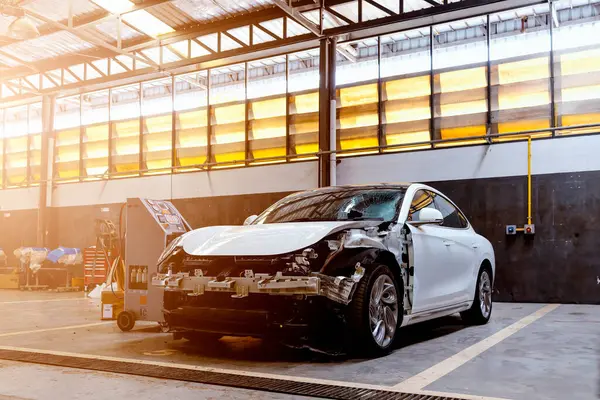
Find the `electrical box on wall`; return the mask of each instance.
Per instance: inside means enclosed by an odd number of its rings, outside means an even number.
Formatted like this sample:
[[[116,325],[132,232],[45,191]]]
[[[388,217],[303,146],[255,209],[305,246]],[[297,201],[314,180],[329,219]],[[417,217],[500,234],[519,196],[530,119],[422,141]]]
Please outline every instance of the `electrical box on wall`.
[[[517,225],[506,225],[505,230],[506,235],[515,235],[520,232],[521,232],[526,235],[534,235],[535,233],[535,225],[533,224],[526,224],[521,228],[517,227]]]

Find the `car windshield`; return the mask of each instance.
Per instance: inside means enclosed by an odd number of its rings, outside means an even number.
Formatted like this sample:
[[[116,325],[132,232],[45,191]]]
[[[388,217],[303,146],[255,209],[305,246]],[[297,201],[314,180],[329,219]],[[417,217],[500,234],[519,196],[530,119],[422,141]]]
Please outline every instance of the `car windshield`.
[[[403,188],[369,188],[339,187],[299,193],[291,195],[277,202],[262,213],[253,224],[323,221],[349,221],[370,220],[386,222],[391,222],[397,218],[400,206],[405,193]]]

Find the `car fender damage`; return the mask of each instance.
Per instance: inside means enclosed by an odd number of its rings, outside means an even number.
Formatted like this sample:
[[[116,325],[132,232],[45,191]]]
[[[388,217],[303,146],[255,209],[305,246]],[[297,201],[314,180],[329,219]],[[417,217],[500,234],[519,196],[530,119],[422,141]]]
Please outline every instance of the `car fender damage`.
[[[410,314],[412,303],[411,242],[409,228],[387,223],[375,225],[371,223],[335,231],[312,245],[286,254],[274,256],[255,256],[207,257],[188,254],[181,248],[163,262],[162,273],[152,278],[152,285],[164,288],[164,314],[171,331],[185,337],[185,332],[214,330],[225,334],[262,336],[264,332],[275,330],[283,333],[288,329],[302,328],[299,342],[290,343],[287,335],[282,335],[282,341],[293,346],[305,346],[338,355],[341,350],[336,347],[341,337],[334,338],[325,344],[321,334],[310,334],[315,327],[337,326],[326,331],[339,332],[339,327],[345,325],[345,310],[352,301],[358,284],[365,275],[366,269],[379,264],[386,264],[397,277],[399,293],[403,292],[404,315]],[[318,337],[318,344],[308,338]],[[259,330],[252,325],[264,325]]]

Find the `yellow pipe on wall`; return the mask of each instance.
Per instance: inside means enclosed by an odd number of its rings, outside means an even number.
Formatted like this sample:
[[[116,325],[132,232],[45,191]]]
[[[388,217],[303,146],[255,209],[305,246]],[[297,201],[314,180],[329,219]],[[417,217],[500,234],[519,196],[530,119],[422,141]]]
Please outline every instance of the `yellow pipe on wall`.
[[[527,223],[530,224],[532,223],[532,210],[531,212],[532,205],[531,196],[532,188],[531,169],[531,156],[532,158],[531,149],[531,145],[532,141],[531,136],[531,134],[528,138],[528,149],[527,147],[528,158],[527,163],[528,161],[528,210]]]

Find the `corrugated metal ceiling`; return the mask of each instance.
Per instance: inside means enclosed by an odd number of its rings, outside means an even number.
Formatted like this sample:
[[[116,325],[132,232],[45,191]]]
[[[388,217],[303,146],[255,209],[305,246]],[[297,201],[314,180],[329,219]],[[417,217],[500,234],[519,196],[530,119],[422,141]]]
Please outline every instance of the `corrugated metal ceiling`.
[[[66,0],[33,0],[23,5],[23,8],[36,12],[56,21],[67,20],[69,13],[69,2]],[[73,0],[72,10],[74,16],[78,17],[86,14],[90,15],[97,14],[103,14],[104,10],[89,0]]]
[[[179,9],[197,21],[204,22],[212,20],[219,20],[229,18],[238,15],[242,13],[260,10],[272,5],[272,0],[182,0],[176,0],[171,3]]]
[[[80,39],[67,31],[61,31],[22,42],[15,43],[2,47],[3,51],[13,56],[28,62],[33,62],[72,53],[74,53],[93,48],[93,45]]]
[[[113,19],[105,21],[95,26],[96,29],[115,40],[116,40],[118,28],[117,27],[117,21]],[[143,34],[125,24],[121,24],[121,36],[122,40],[127,40],[139,37],[144,36]]]

